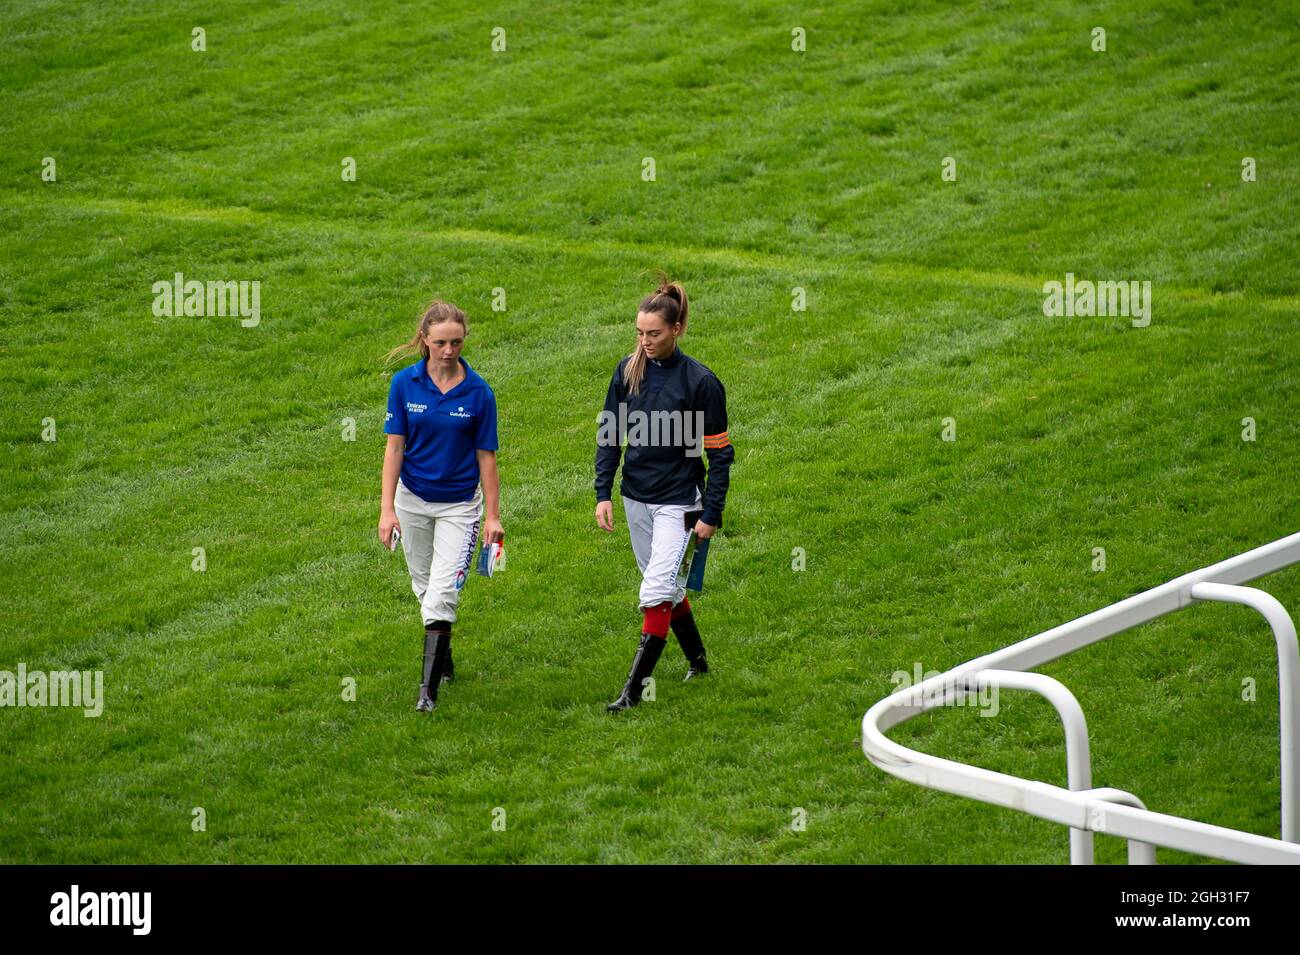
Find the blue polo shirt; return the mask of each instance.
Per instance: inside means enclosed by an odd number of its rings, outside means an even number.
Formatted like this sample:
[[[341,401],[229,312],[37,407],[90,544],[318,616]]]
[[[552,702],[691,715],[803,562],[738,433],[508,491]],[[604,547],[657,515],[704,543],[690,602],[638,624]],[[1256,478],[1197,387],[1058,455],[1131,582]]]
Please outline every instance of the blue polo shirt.
[[[496,402],[491,387],[461,358],[460,363],[465,373],[465,379],[444,395],[433,383],[423,359],[395,373],[391,383],[384,429],[386,434],[400,434],[406,437],[404,456],[400,476],[403,484],[423,500],[433,503],[463,502],[473,498],[480,479],[476,450],[498,450]]]

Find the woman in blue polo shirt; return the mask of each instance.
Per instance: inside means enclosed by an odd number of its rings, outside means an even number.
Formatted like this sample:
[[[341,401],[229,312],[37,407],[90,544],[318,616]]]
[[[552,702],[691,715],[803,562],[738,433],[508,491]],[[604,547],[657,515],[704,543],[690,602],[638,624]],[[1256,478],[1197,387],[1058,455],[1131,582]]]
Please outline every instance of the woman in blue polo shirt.
[[[435,301],[424,311],[413,340],[391,351],[388,358],[418,351],[421,360],[397,372],[392,379],[384,431],[388,435],[383,468],[379,537],[385,546],[392,546],[392,532],[398,530],[414,592],[420,601],[425,634],[422,676],[416,710],[427,713],[435,709],[440,682],[452,679],[451,632],[460,595],[472,562],[481,523],[484,544],[503,540],[497,462],[497,414],[494,394],[488,384],[459,356],[468,332],[465,313],[450,303]]]

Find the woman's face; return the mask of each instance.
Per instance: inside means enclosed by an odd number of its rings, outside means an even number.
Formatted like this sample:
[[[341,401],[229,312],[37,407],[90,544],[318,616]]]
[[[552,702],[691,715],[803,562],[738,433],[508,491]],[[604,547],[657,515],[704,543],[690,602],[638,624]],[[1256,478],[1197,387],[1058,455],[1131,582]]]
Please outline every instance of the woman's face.
[[[636,320],[638,341],[648,357],[654,359],[663,359],[671,356],[676,346],[677,335],[680,331],[680,323],[670,326],[665,323],[664,316],[660,313],[648,313],[643,311],[638,313]]]
[[[430,324],[426,332],[424,342],[428,346],[431,359],[444,365],[453,365],[457,363],[464,343],[465,331],[460,323],[452,321]]]

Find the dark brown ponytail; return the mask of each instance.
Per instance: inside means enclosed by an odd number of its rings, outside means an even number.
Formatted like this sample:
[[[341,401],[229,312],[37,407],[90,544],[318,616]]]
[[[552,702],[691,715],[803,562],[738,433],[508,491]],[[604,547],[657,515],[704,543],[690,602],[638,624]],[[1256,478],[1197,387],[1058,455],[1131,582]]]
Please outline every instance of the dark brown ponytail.
[[[689,306],[687,294],[680,282],[670,280],[661,270],[658,274],[659,283],[657,289],[643,299],[638,307],[638,313],[642,312],[660,315],[666,325],[670,327],[680,322],[682,329],[681,334],[686,334]],[[639,342],[624,368],[624,383],[630,394],[637,394],[644,377],[646,357]]]

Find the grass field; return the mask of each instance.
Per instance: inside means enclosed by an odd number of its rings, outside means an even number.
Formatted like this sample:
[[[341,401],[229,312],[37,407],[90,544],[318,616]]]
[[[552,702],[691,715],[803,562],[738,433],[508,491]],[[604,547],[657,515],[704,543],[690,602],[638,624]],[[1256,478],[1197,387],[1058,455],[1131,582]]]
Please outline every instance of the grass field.
[[[160,4],[5,3],[0,19],[0,670],[103,670],[104,715],[54,708],[0,710],[0,862],[1065,862],[1067,833],[1056,825],[895,781],[863,759],[858,722],[901,670],[942,670],[1297,528],[1300,7],[1115,3],[754,5],[738,15],[679,1],[615,12],[604,3],[463,5],[221,2],[205,17]],[[673,644],[660,662],[658,700],[616,719],[606,715],[635,649],[637,576],[626,533],[604,535],[592,521],[595,417],[654,266],[680,277],[693,299],[686,348],[726,383],[737,464],[706,593],[694,602],[715,672],[683,687],[684,659]],[[1134,791],[1152,809],[1269,835],[1279,834],[1276,654],[1267,628],[1250,609],[1206,604],[1044,667],[1078,694],[1091,728],[1095,784]],[[376,543],[387,350],[409,337],[420,307],[435,294],[461,304],[472,320],[465,357],[497,391],[508,571],[468,585],[457,630],[457,677],[432,719],[413,712],[422,636],[403,561]],[[1018,694],[991,720],[960,709],[926,715],[893,734],[928,751],[1064,785],[1062,734],[1050,706]],[[1066,275],[1152,282],[1150,327],[1120,317],[1046,318],[1042,284]],[[151,285],[174,276],[261,282],[260,324],[229,317],[155,317]],[[1300,609],[1300,569],[1261,584]],[[1099,861],[1122,862],[1124,845],[1099,838]]]

